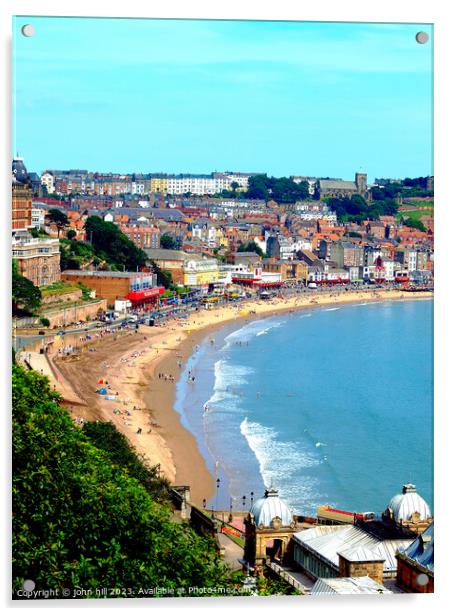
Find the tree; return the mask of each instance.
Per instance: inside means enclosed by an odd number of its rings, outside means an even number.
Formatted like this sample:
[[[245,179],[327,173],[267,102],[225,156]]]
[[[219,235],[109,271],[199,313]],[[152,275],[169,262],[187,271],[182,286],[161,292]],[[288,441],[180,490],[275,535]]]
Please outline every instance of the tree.
[[[12,309],[13,315],[19,314],[23,311],[31,315],[41,304],[41,293],[38,287],[35,286],[32,281],[28,279],[19,273],[18,268],[17,261],[13,259],[12,266]]]
[[[154,260],[150,260],[150,267],[157,276],[157,284],[163,286],[167,289],[173,288],[174,285],[171,272],[161,269]]]
[[[424,224],[419,220],[412,217],[408,217],[405,219],[403,219],[403,223],[405,226],[419,230],[423,232],[426,232],[427,230]]]
[[[68,223],[68,218],[66,213],[56,208],[50,208],[47,214],[47,217],[49,221],[54,223],[57,227],[58,238],[60,235],[60,231],[65,228]]]
[[[127,597],[140,597],[140,589],[164,588],[165,592],[182,588],[181,595],[189,595],[189,588],[230,586],[225,567],[221,562],[211,538],[198,536],[187,522],[173,520],[169,504],[158,502],[144,484],[132,461],[125,454],[115,455],[113,441],[89,429],[85,432],[78,428],[61,402],[59,395],[51,390],[47,377],[13,365],[12,381],[13,416],[12,420],[13,462],[13,544],[12,549],[13,593],[23,588],[24,579],[33,579],[37,591],[51,588],[57,591],[81,589],[95,593],[95,588],[129,589]]]
[[[165,249],[169,249],[173,250],[176,246],[176,242],[173,237],[168,234],[169,233],[164,233],[160,238],[160,244],[161,248]]]
[[[254,176],[251,176],[248,181],[248,188],[246,194],[247,198],[256,199],[268,200],[269,196],[268,190],[270,183],[269,178],[265,175],[258,175]]]
[[[297,201],[309,199],[309,187],[308,182],[304,181],[299,183],[294,182],[292,179],[285,177],[268,177],[265,175],[258,175],[256,176],[251,176],[248,181],[248,189],[245,195],[249,198],[264,199],[267,201],[271,198],[280,203],[294,203]]]
[[[241,244],[240,245],[237,250],[239,252],[254,252],[261,257],[265,257],[265,255],[261,248],[259,246],[255,241],[248,241]]]
[[[231,184],[231,188],[233,193],[237,193],[236,192],[239,187],[239,186],[238,182],[234,181]]]
[[[86,234],[93,246],[96,254],[101,258],[120,269],[124,269],[133,271],[146,264],[147,256],[145,252],[134,244],[114,223],[103,221],[99,216],[91,216],[86,219],[85,226]]]
[[[66,237],[70,240],[74,239],[75,238],[77,234],[75,230],[73,229],[69,229],[66,234]]]

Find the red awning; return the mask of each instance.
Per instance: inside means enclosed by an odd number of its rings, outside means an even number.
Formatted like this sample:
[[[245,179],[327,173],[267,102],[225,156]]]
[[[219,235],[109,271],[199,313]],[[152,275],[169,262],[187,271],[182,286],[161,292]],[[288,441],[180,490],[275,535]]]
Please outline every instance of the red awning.
[[[134,291],[130,292],[126,295],[126,299],[137,302],[138,301],[146,301],[147,299],[151,299],[163,294],[165,290],[164,287],[153,287],[153,288],[141,290],[142,291]]]

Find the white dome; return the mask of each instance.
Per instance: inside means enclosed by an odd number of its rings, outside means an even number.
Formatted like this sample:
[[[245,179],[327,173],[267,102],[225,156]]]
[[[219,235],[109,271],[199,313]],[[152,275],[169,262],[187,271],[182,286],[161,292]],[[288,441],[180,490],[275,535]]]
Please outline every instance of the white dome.
[[[413,514],[418,513],[420,517],[420,520],[426,520],[432,517],[432,515],[429,507],[425,500],[416,492],[416,486],[412,484],[407,484],[403,486],[402,493],[394,496],[388,505],[388,509],[392,510],[394,521],[399,522],[400,520],[409,521],[413,515]]]
[[[272,524],[272,520],[277,517],[281,520],[281,526],[290,526],[293,522],[293,514],[285,502],[279,498],[277,490],[271,489],[265,491],[265,496],[254,503],[250,511],[254,515],[256,526],[262,525],[269,528]]]

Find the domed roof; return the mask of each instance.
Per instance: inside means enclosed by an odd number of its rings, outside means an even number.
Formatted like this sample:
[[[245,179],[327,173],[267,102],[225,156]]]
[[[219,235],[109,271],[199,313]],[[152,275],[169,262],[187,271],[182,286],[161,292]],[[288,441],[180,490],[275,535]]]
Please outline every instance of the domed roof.
[[[404,485],[401,494],[396,494],[391,500],[388,505],[388,510],[391,510],[395,521],[399,522],[401,520],[410,521],[414,513],[418,513],[420,520],[426,520],[432,517],[432,515],[429,507],[425,500],[417,493],[415,485],[410,483]]]
[[[13,180],[19,183],[27,183],[28,179],[28,173],[22,158],[17,157],[12,160],[12,170]]]
[[[282,526],[290,526],[293,522],[293,514],[286,503],[279,498],[277,489],[269,489],[265,491],[265,496],[254,503],[250,511],[250,513],[254,515],[256,526],[262,525],[266,527],[270,527],[274,518],[280,518]]]

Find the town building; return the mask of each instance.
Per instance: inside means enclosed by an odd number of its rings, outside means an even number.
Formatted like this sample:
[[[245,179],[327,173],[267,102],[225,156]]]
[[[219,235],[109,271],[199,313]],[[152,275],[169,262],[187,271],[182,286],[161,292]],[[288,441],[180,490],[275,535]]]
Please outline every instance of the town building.
[[[308,278],[308,267],[306,263],[300,260],[280,260],[272,258],[262,260],[262,266],[263,272],[273,272],[279,274],[282,282],[295,281],[300,281],[305,282]]]
[[[340,268],[353,266],[358,267],[363,266],[364,262],[364,251],[362,246],[346,241],[333,241],[330,245],[330,250],[328,256],[330,260],[335,262]],[[327,244],[326,240],[321,240],[319,247],[319,254],[322,258],[327,258],[327,254],[323,257],[323,246]]]
[[[12,257],[17,261],[19,272],[24,276],[33,282],[34,285],[39,287],[49,285],[59,281],[61,272],[60,267],[60,256],[59,243],[58,239],[38,238],[34,238],[27,232],[21,231],[17,231],[12,240]]]
[[[397,584],[407,592],[414,593],[434,593],[434,526],[432,522],[407,548],[401,548],[396,552],[397,566]]]
[[[350,577],[367,575],[379,583],[396,578],[398,565],[396,555],[410,546],[417,535],[423,532],[432,522],[431,512],[425,500],[413,490],[412,484],[406,484],[402,493],[394,496],[390,501],[385,511],[379,519],[374,516],[355,520],[355,524],[348,524],[327,526],[321,525],[294,534],[294,562],[308,575],[314,578]]]
[[[121,225],[120,228],[121,232],[125,234],[132,242],[142,249],[158,249],[160,246],[160,230],[158,226],[154,225],[155,226],[136,224],[134,225]]]
[[[31,184],[28,177],[28,173],[22,158],[16,156],[12,163],[12,230],[13,234],[19,230],[28,230],[32,225],[32,191]]]
[[[102,271],[72,270],[65,270],[62,274],[62,279],[69,282],[77,283],[81,283],[96,292],[96,296],[106,299],[109,306],[114,306],[116,300],[121,299],[127,299],[131,301],[133,305],[149,303],[155,303],[164,290],[163,287],[156,286],[157,278],[155,274],[146,272],[124,272]]]
[[[48,172],[44,172],[41,176],[41,184],[45,187],[47,194],[51,194],[55,192],[55,179],[52,173]]]
[[[213,285],[217,283],[219,279],[219,270],[218,261],[213,258],[207,258],[200,255],[190,255],[184,262],[184,285],[190,287],[207,289],[209,285]]]

